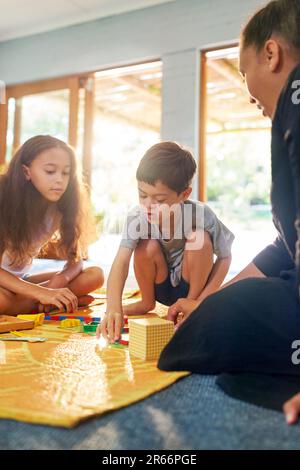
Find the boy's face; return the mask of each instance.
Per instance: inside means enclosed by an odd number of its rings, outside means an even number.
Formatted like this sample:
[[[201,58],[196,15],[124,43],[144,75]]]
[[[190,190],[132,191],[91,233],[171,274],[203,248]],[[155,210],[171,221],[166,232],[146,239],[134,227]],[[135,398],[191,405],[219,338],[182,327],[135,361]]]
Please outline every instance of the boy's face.
[[[179,194],[175,191],[171,189],[158,180],[154,185],[149,184],[138,180],[138,184],[139,200],[140,204],[145,211],[147,218],[150,223],[156,223],[157,218],[158,214],[165,205],[166,208],[177,204],[179,204],[188,198],[191,192],[191,188],[187,188],[186,190]]]

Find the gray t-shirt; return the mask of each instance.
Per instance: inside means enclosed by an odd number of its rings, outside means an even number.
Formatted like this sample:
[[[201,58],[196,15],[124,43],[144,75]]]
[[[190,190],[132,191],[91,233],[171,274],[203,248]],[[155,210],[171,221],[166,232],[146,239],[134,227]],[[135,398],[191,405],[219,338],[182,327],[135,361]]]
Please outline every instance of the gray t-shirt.
[[[160,231],[158,224],[150,224],[142,207],[137,205],[128,213],[123,232],[120,246],[135,250],[138,244],[141,239],[156,239],[160,244],[168,266],[171,283],[175,288],[179,283],[181,279],[183,257],[185,248],[190,249],[200,249],[203,243],[204,231],[208,232],[212,241],[214,254],[219,258],[225,258],[231,254],[231,246],[234,239],[233,233],[220,221],[212,210],[205,204],[201,202],[192,200],[188,200],[174,207],[174,231],[172,238],[168,224],[164,225]],[[197,236],[194,243],[188,242],[190,233],[197,231]],[[165,220],[171,220],[168,215]]]

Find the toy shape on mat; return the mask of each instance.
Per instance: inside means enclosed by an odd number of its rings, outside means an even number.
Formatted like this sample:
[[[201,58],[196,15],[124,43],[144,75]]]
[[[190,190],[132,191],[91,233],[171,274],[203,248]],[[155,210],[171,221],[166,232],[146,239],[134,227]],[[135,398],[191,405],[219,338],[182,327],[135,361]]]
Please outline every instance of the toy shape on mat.
[[[25,335],[27,334],[19,331],[10,331],[11,334],[17,337],[18,338],[13,338],[1,337],[1,339],[10,341],[16,340],[32,342],[41,342],[46,341],[46,338],[42,337],[29,337]]]
[[[43,324],[45,318],[45,314],[44,313],[40,313],[38,314],[27,314],[17,315],[17,318],[28,320],[33,320],[35,324],[35,327],[40,326]]]
[[[109,343],[108,347],[114,349],[128,349],[128,346],[122,344],[118,341],[115,342],[110,344]]]
[[[10,332],[10,331],[14,330],[18,330],[33,329],[36,323],[32,320],[19,319],[15,317],[6,315],[0,315],[0,333]]]
[[[101,319],[102,318],[98,317],[71,315],[46,315],[45,318],[45,320],[57,321],[61,321],[65,319],[76,319],[87,322],[96,321],[101,321]]]
[[[127,346],[129,345],[129,334],[127,333],[122,333],[121,338],[119,341],[120,344]]]
[[[46,341],[46,338],[44,337],[30,337],[22,336],[20,337],[0,337],[0,341],[21,341],[33,343],[38,342],[42,342]]]
[[[62,319],[64,320],[60,321],[60,327],[65,328],[71,328],[81,326],[81,321],[78,319]]]
[[[158,318],[145,318],[141,319],[130,320],[129,325],[130,329],[129,336],[129,352],[134,356],[138,357],[143,360],[148,361],[157,360],[162,350],[172,337],[174,333],[174,323],[171,321],[165,320]]]
[[[90,334],[95,335],[96,333],[97,328],[100,323],[99,321],[93,321],[87,324],[84,324],[83,327],[84,332]]]

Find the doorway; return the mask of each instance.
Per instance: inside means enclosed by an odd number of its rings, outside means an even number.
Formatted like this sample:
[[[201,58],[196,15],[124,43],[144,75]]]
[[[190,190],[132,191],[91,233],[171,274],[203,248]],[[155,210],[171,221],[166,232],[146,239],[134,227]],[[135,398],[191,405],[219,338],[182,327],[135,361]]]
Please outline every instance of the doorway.
[[[236,237],[233,247],[232,275],[247,265],[258,252],[275,239],[276,233],[272,223],[269,197],[271,180],[271,158],[270,154],[271,122],[254,106],[250,104],[248,93],[238,70],[238,46],[202,52],[201,63],[202,90],[201,97],[200,160],[199,199],[207,202],[224,222],[234,233]]]

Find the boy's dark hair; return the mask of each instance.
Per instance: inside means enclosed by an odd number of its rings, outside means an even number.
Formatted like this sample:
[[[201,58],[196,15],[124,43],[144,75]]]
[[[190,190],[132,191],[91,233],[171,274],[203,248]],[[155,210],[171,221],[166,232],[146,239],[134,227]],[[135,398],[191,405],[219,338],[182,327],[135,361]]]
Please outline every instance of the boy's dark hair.
[[[241,34],[241,45],[243,49],[245,49],[250,46],[254,46],[258,52],[261,50],[267,40],[270,39],[273,34],[276,34],[281,37],[297,51],[300,53],[300,0],[273,0],[260,10],[252,17],[244,28]]]
[[[179,194],[183,191],[188,188],[195,173],[196,169],[196,163],[190,151],[171,141],[166,141],[154,145],[149,149],[147,151],[141,160],[137,169],[136,174],[137,180],[153,185],[158,181],[160,181],[165,185]]]

